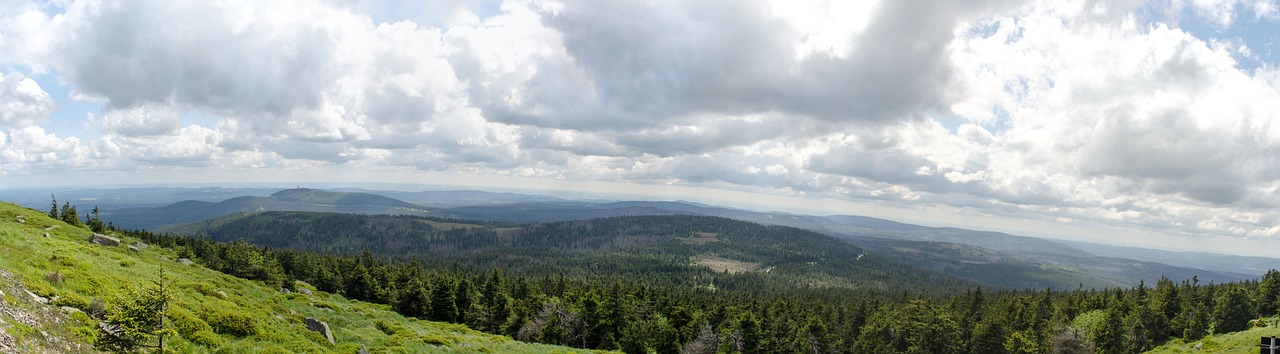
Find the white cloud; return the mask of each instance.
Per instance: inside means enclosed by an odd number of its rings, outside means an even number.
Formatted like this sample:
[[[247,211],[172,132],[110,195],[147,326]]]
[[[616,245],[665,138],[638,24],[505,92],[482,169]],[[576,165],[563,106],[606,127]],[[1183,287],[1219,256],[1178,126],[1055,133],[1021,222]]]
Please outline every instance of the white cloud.
[[[0,127],[21,128],[34,126],[42,122],[55,107],[55,102],[34,80],[27,78],[20,73],[11,72],[7,74],[0,73]]]
[[[486,176],[524,176],[572,182],[607,181],[714,188],[835,198],[911,208],[927,207],[1072,224],[1275,238],[1280,178],[1280,76],[1267,49],[1247,47],[1244,40],[1200,38],[1178,26],[1195,20],[1219,29],[1276,18],[1274,1],[979,1],[828,1],[762,2],[505,1],[500,4],[447,2],[412,5],[320,1],[234,2],[160,1],[139,3],[106,0],[37,5],[0,5],[0,66],[12,67],[0,80],[0,166],[8,174],[37,174],[53,168],[157,171],[210,168],[272,172],[399,169]],[[105,102],[87,137],[65,132],[66,122],[49,122],[58,102],[22,73],[49,73],[79,96]],[[1264,62],[1258,69],[1242,70],[1237,59]],[[192,113],[214,121],[187,121]]]

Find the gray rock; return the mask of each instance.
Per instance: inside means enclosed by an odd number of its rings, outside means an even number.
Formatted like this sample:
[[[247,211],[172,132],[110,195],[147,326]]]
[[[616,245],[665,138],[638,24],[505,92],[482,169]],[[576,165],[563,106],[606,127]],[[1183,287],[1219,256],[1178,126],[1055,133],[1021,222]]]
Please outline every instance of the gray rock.
[[[140,250],[138,247],[131,245],[129,245],[128,248],[131,251],[137,253],[135,252],[140,252]]]
[[[285,294],[289,294],[293,293],[287,288],[284,288],[282,287],[280,291],[280,292]]]
[[[178,262],[184,265],[186,265],[188,266],[194,263],[189,259],[187,258],[180,258],[176,261]]]
[[[225,299],[229,296],[222,290],[218,290],[216,293],[217,296],[222,299]]]
[[[311,295],[312,293],[312,291],[306,288],[298,288],[297,291],[298,293],[306,295]]]
[[[61,306],[60,309],[65,312],[69,314],[77,312],[82,312],[82,311],[76,308],[68,306]]]
[[[304,321],[308,329],[320,333],[327,339],[330,344],[334,344],[335,342],[334,338],[327,322],[311,317],[307,317]]]
[[[30,296],[37,302],[44,304],[48,303],[49,301],[48,299],[29,291],[25,292]]]
[[[49,233],[45,233],[44,232],[43,237],[48,238],[50,237],[50,234]]]
[[[131,244],[131,245],[139,249],[145,249],[149,247],[149,245],[145,243],[138,241]]]
[[[88,242],[105,246],[114,247],[118,246],[120,244],[120,240],[103,234],[94,233],[89,237]]]
[[[370,354],[364,344],[361,344],[358,354]]]
[[[169,258],[163,255],[158,255],[157,257],[162,260],[166,261],[170,260]]]

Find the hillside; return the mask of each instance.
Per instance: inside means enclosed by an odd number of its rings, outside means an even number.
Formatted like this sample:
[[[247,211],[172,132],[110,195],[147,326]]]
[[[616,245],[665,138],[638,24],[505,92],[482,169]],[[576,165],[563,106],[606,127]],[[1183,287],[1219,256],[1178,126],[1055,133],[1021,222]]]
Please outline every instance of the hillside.
[[[681,215],[649,216],[629,216],[536,224],[514,224],[451,220],[404,216],[293,212],[266,212],[237,214],[167,230],[178,233],[207,236],[221,242],[240,240],[268,247],[351,254],[367,250],[379,255],[420,257],[444,263],[464,265],[480,269],[496,266],[509,270],[537,269],[554,274],[643,274],[657,272],[691,282],[697,278],[707,278],[724,271],[761,273],[770,282],[811,286],[881,290],[935,291],[968,287],[971,283],[891,262],[833,237],[795,228],[763,225],[716,217]]]
[[[170,281],[167,286],[175,297],[169,304],[169,321],[178,334],[166,339],[166,346],[179,352],[333,352],[352,353],[364,346],[371,352],[445,352],[449,351],[528,352],[574,351],[569,348],[517,342],[507,337],[481,333],[462,326],[406,318],[381,305],[351,300],[299,283],[289,285],[300,291],[287,294],[258,282],[242,279],[207,269],[198,264],[184,265],[173,250],[155,246],[138,246],[136,251],[127,246],[137,241],[126,236],[120,246],[108,247],[87,242],[90,231],[50,219],[44,213],[0,202],[0,283],[4,300],[0,305],[0,352],[38,353],[47,352],[91,352],[94,344],[101,344],[97,321],[88,315],[127,301],[130,288],[153,288],[163,270]],[[326,321],[335,340],[335,345],[303,324],[308,317]]]
[[[299,188],[278,191],[266,197],[252,196],[242,196],[215,202],[189,200],[158,207],[130,208],[104,211],[103,218],[110,220],[118,227],[126,229],[155,229],[237,213],[271,211],[298,211],[354,213],[364,214],[423,215],[446,217],[455,217],[459,215],[442,209],[422,206],[379,195],[354,192],[337,192]]]

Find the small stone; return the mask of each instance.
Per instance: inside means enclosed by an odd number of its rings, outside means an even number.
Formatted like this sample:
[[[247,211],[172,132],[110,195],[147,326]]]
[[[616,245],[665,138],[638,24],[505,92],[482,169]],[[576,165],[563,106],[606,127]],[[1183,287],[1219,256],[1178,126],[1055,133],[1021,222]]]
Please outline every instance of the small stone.
[[[361,344],[358,354],[369,354],[369,352],[365,346],[364,344]]]
[[[26,291],[28,295],[32,297],[35,301],[43,304],[48,303],[49,300],[36,294],[29,291]]]
[[[184,265],[190,265],[193,263],[190,259],[186,258],[180,258],[176,261]]]
[[[331,331],[327,322],[311,317],[307,317],[304,321],[308,329],[320,333],[327,339],[330,344],[334,344],[335,342]]]
[[[61,306],[60,309],[68,314],[78,312],[82,312],[82,311],[76,308],[68,306]]]
[[[229,296],[222,290],[218,290],[215,294],[216,294],[218,298],[225,299]]]
[[[289,289],[285,288],[282,287],[280,291],[281,292],[285,294],[290,294],[292,293]]]
[[[149,247],[149,245],[145,243],[139,241],[135,242],[131,245],[139,249],[145,249]]]
[[[114,247],[118,246],[120,244],[120,240],[103,234],[94,233],[89,237],[88,242],[105,246]]]
[[[138,247],[131,245],[129,245],[128,248],[131,251],[137,253],[135,252],[140,252],[140,250]]]
[[[49,238],[50,236],[50,234],[48,233],[44,233],[43,236],[45,238]]]
[[[158,255],[157,257],[162,260],[169,261],[167,260],[171,260],[169,258],[163,255]]]
[[[297,291],[298,293],[306,295],[312,295],[312,291],[306,288],[298,288]]]

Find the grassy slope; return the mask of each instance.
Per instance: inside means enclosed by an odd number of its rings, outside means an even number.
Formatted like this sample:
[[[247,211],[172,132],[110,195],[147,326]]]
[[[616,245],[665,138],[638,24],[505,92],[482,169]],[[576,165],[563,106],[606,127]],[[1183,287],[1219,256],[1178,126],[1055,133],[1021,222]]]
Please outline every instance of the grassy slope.
[[[1280,337],[1280,328],[1269,326],[1271,327],[1254,328],[1244,331],[1212,335],[1197,341],[1186,342],[1181,339],[1173,339],[1154,349],[1148,353],[1259,353],[1260,338],[1273,336]],[[1275,324],[1278,318],[1273,317],[1266,320],[1271,324]],[[1202,343],[1202,350],[1197,350],[1193,347],[1198,343]]]
[[[211,347],[194,343],[184,338],[168,340],[168,344],[181,352],[355,352],[362,343],[372,352],[431,352],[452,351],[513,352],[584,352],[570,348],[522,343],[503,337],[478,332],[461,325],[438,323],[406,318],[389,310],[387,306],[348,300],[338,295],[316,292],[312,295],[284,294],[258,283],[236,278],[195,265],[185,266],[178,263],[170,250],[151,246],[135,254],[125,246],[107,247],[86,243],[89,231],[52,220],[40,212],[7,203],[0,203],[0,271],[11,274],[14,280],[3,300],[12,307],[57,307],[24,303],[10,293],[18,283],[38,294],[60,296],[63,300],[75,298],[89,299],[100,298],[110,302],[124,292],[124,286],[142,287],[157,279],[161,268],[169,271],[177,298],[172,307],[205,321],[218,312],[237,312],[250,316],[256,324],[259,334],[243,337],[220,334],[212,341],[218,344]],[[14,337],[20,350],[33,352],[52,347],[43,343],[40,329],[52,334],[93,333],[83,314],[67,316],[57,311],[46,311],[59,318],[48,323],[62,322],[62,328],[42,328],[34,330],[0,314],[0,331]],[[308,331],[303,323],[304,317],[317,317],[328,321],[338,345],[332,346],[314,332]],[[52,285],[46,278],[57,271],[64,280]],[[384,328],[402,328],[390,335],[377,328],[380,321]],[[68,340],[81,342],[94,340],[81,337]],[[18,214],[25,218],[25,223],[17,223]],[[57,226],[46,232],[46,226]],[[218,291],[226,292],[223,299]]]

